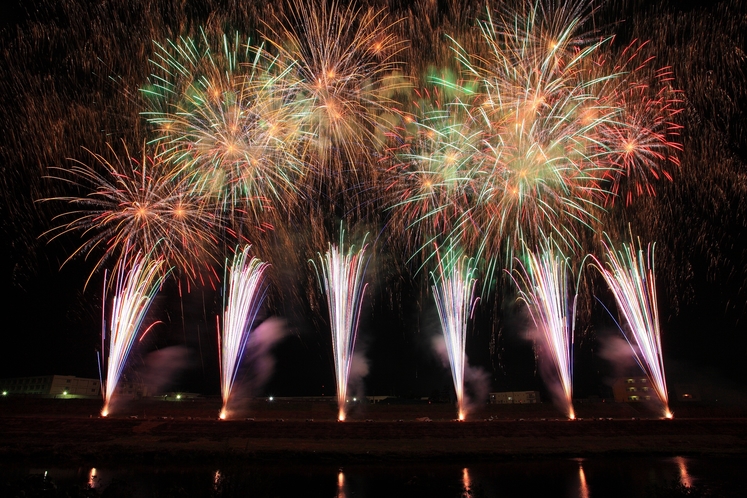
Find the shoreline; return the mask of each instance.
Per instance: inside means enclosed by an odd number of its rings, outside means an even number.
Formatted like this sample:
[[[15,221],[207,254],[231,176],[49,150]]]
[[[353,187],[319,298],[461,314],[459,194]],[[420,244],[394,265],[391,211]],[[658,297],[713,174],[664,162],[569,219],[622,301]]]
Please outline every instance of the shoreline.
[[[702,406],[675,407],[675,420],[661,420],[650,407],[607,403],[576,405],[580,420],[565,420],[552,405],[485,405],[466,422],[455,422],[453,405],[362,405],[351,410],[348,422],[336,422],[337,406],[330,403],[286,403],[248,402],[243,408],[248,418],[220,421],[217,417],[221,402],[209,399],[178,403],[149,400],[132,400],[113,417],[99,418],[100,400],[5,399],[0,402],[0,463],[67,464],[182,464],[220,462],[263,463],[283,462],[356,463],[413,461],[452,462],[607,456],[747,456],[747,416],[743,408]]]
[[[331,421],[231,421],[139,419],[78,419],[55,417],[2,417],[0,421],[0,461],[4,462],[121,464],[130,463],[147,464],[229,462],[273,463],[279,461],[352,463],[406,461],[495,461],[525,459],[605,456],[747,456],[747,419],[631,420],[545,421],[541,420],[472,422],[357,421],[340,423]]]

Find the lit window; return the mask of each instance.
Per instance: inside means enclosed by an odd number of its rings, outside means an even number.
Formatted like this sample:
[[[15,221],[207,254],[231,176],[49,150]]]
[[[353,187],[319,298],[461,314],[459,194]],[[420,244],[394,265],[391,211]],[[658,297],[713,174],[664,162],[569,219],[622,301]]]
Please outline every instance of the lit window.
[[[631,384],[635,382],[634,379],[630,378],[628,378],[627,381],[627,383]]]

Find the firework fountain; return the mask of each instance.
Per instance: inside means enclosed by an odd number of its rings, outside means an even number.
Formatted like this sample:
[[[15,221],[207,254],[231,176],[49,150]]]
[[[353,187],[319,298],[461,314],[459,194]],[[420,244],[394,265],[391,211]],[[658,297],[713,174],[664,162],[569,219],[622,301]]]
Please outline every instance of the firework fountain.
[[[441,324],[450,365],[457,399],[459,421],[465,420],[467,413],[465,403],[464,378],[466,363],[465,347],[466,341],[467,322],[476,301],[474,297],[475,279],[475,261],[465,256],[457,257],[452,253],[455,249],[451,248],[444,257],[439,259],[438,275],[431,272],[433,283],[432,288]]]
[[[248,260],[251,246],[246,246],[241,252],[237,252],[230,269],[228,295],[223,318],[223,333],[219,335],[219,347],[221,392],[223,404],[219,417],[223,420],[229,416],[228,404],[243,353],[252,327],[265,296],[266,288],[262,286],[264,273],[269,264],[261,261],[254,257]]]
[[[106,364],[106,377],[103,382],[104,404],[101,415],[105,417],[109,414],[111,402],[130,351],[140,331],[142,323],[153,299],[166,274],[162,271],[163,259],[150,260],[140,252],[131,259],[125,258],[118,263],[115,286],[116,292],[112,305],[108,339],[108,348],[104,349],[107,339],[106,334],[102,334],[102,353],[108,349]]]
[[[320,282],[327,297],[331,329],[339,411],[337,420],[344,421],[346,417],[345,403],[347,395],[348,379],[352,363],[363,295],[367,286],[363,281],[368,259],[364,257],[367,246],[365,242],[360,249],[356,250],[355,246],[351,246],[346,253],[344,246],[344,231],[341,231],[339,246],[332,244],[324,255],[319,254],[322,271]]]
[[[664,417],[673,418],[669,408],[665,374],[661,349],[661,339],[655,283],[654,245],[648,244],[645,254],[639,238],[637,248],[635,242],[623,243],[622,249],[616,250],[609,239],[604,244],[607,263],[606,266],[595,259],[595,265],[607,283],[614,296],[624,322],[618,325],[623,335],[630,346],[636,361],[650,381],[664,407]]]
[[[533,322],[537,330],[542,349],[548,353],[561,386],[562,394],[560,401],[569,419],[576,419],[572,401],[573,385],[573,351],[576,296],[569,303],[568,282],[568,259],[559,254],[549,242],[541,251],[534,252],[526,248],[524,252],[526,263],[517,260],[518,266],[513,272],[519,277],[514,279],[519,291],[519,296],[526,304]]]

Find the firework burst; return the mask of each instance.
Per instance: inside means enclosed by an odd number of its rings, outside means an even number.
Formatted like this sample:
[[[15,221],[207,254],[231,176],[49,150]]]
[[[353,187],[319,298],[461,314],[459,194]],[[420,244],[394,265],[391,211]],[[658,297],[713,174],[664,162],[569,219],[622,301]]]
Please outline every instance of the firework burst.
[[[605,109],[587,89],[589,82],[584,77],[583,62],[603,46],[603,41],[586,43],[582,31],[584,23],[584,1],[556,7],[537,2],[523,5],[524,9],[505,11],[480,23],[483,45],[480,55],[458,54],[464,70],[477,76],[481,83],[480,96],[472,113],[485,129],[480,187],[472,216],[480,219],[488,246],[498,244],[516,248],[525,243],[538,243],[551,234],[569,248],[577,245],[576,234],[579,227],[593,223],[600,208],[600,179],[606,167],[593,153],[591,146],[597,143],[596,127],[614,114],[614,109]],[[596,108],[597,120],[587,120],[588,108]]]
[[[408,231],[411,235],[407,240],[408,249],[411,253],[428,252],[434,245],[445,241],[448,234],[454,240],[455,221],[471,208],[472,195],[474,191],[475,164],[480,152],[480,140],[483,132],[478,128],[471,128],[472,120],[467,106],[461,100],[465,93],[446,104],[442,103],[446,95],[454,95],[457,91],[443,92],[437,87],[430,89],[414,89],[416,113],[404,115],[402,126],[395,133],[395,141],[402,143],[395,152],[396,159],[387,192],[392,212],[392,223],[400,230]],[[465,225],[460,229],[465,233]]]
[[[607,99],[609,106],[619,109],[615,119],[602,122],[599,132],[606,147],[606,154],[601,154],[615,166],[609,169],[610,195],[607,204],[611,204],[615,198],[622,197],[628,206],[635,197],[643,195],[655,196],[655,181],[663,179],[672,180],[671,168],[679,168],[680,162],[677,153],[683,149],[678,141],[682,126],[676,123],[676,116],[682,111],[682,93],[671,86],[673,78],[671,67],[656,69],[652,67],[653,56],[645,57],[650,43],[636,40],[623,49],[619,57],[593,65],[593,72],[605,71],[618,77],[596,79],[602,85],[598,92],[602,98]]]
[[[366,9],[352,5],[344,6],[338,3],[304,1],[290,4],[286,15],[276,20],[283,28],[278,31],[268,26],[270,42],[276,47],[280,55],[279,62],[285,70],[291,72],[298,85],[298,98],[306,110],[300,124],[309,137],[305,157],[307,162],[319,164],[318,169],[325,182],[336,181],[348,188],[352,180],[360,182],[359,173],[373,174],[370,168],[373,150],[379,148],[384,131],[388,126],[384,117],[389,114],[392,94],[404,84],[397,71],[400,65],[395,58],[404,46],[395,37],[384,10]]]
[[[576,9],[543,9],[539,3],[520,11],[506,11],[480,22],[480,55],[467,53],[460,45],[453,43],[460,70],[458,77],[430,78],[451,99],[415,121],[419,129],[417,146],[401,155],[407,175],[415,179],[414,187],[404,188],[396,206],[409,214],[409,224],[426,225],[428,231],[447,235],[474,253],[490,258],[519,246],[522,240],[533,242],[553,233],[567,246],[576,245],[577,226],[594,222],[603,197],[599,179],[603,173],[587,145],[596,143],[592,123],[585,122],[582,115],[592,98],[584,88],[581,62],[600,47],[601,42],[591,44],[580,51],[575,48],[581,41],[576,34],[583,22]]]
[[[114,161],[109,161],[101,155],[93,153],[94,165],[75,163],[69,170],[58,168],[59,175],[53,178],[66,182],[83,191],[86,195],[59,197],[48,199],[67,202],[76,208],[57,216],[55,220],[74,219],[62,223],[45,234],[53,239],[69,233],[80,233],[84,241],[69,258],[80,255],[89,256],[100,250],[103,254],[94,265],[91,275],[109,259],[114,259],[119,264],[130,253],[143,253],[164,261],[164,266],[175,270],[191,279],[218,279],[212,268],[219,243],[216,233],[221,225],[221,219],[211,209],[206,209],[203,202],[184,182],[174,181],[169,168],[157,154],[149,154],[144,146],[141,161],[131,157],[125,149],[125,157],[116,155],[110,147]]]
[[[478,22],[479,35],[470,54],[456,42],[452,43],[459,68],[458,76],[429,78],[450,99],[409,120],[418,128],[413,140],[399,139],[406,144],[397,148],[400,170],[391,200],[408,228],[415,225],[425,235],[418,248],[426,247],[440,234],[460,241],[470,252],[489,258],[504,257],[506,265],[512,265],[512,253],[526,244],[539,244],[550,236],[566,250],[577,251],[582,245],[582,232],[598,226],[606,203],[629,187],[639,193],[653,193],[653,180],[670,177],[663,163],[676,164],[676,93],[669,85],[669,72],[665,68],[652,75],[638,45],[633,45],[616,60],[610,56],[612,39],[584,32],[591,9],[589,1],[562,3],[520,2],[518,6],[489,11],[486,19]]]
[[[297,193],[295,184],[305,171],[303,164],[296,158],[301,137],[299,122],[302,113],[299,100],[293,97],[295,91],[288,75],[293,65],[281,71],[276,59],[268,54],[262,46],[253,46],[237,34],[232,38],[225,35],[217,43],[202,30],[200,38],[185,38],[156,45],[150,84],[140,89],[149,108],[142,113],[153,127],[156,137],[152,141],[163,145],[163,154],[175,168],[175,172],[203,196],[217,203],[222,209],[249,208],[257,219],[275,203],[289,202]]]

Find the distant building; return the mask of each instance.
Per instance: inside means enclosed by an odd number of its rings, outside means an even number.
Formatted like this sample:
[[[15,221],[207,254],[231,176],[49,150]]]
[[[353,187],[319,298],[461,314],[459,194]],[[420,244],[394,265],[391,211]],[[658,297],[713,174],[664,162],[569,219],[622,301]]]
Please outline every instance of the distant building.
[[[540,396],[538,391],[515,391],[513,392],[497,392],[489,394],[489,404],[532,404],[540,402]]]
[[[621,377],[615,380],[612,387],[615,402],[633,402],[648,401],[657,396],[649,381],[649,379],[639,374],[640,375]]]
[[[29,395],[83,397],[99,397],[101,394],[101,387],[98,379],[79,378],[74,376],[53,375],[45,376],[23,377],[0,379],[0,391],[6,395]]]
[[[140,398],[149,396],[148,387],[141,382],[132,382],[120,380],[117,384],[115,391],[115,396],[130,397],[135,397]]]

